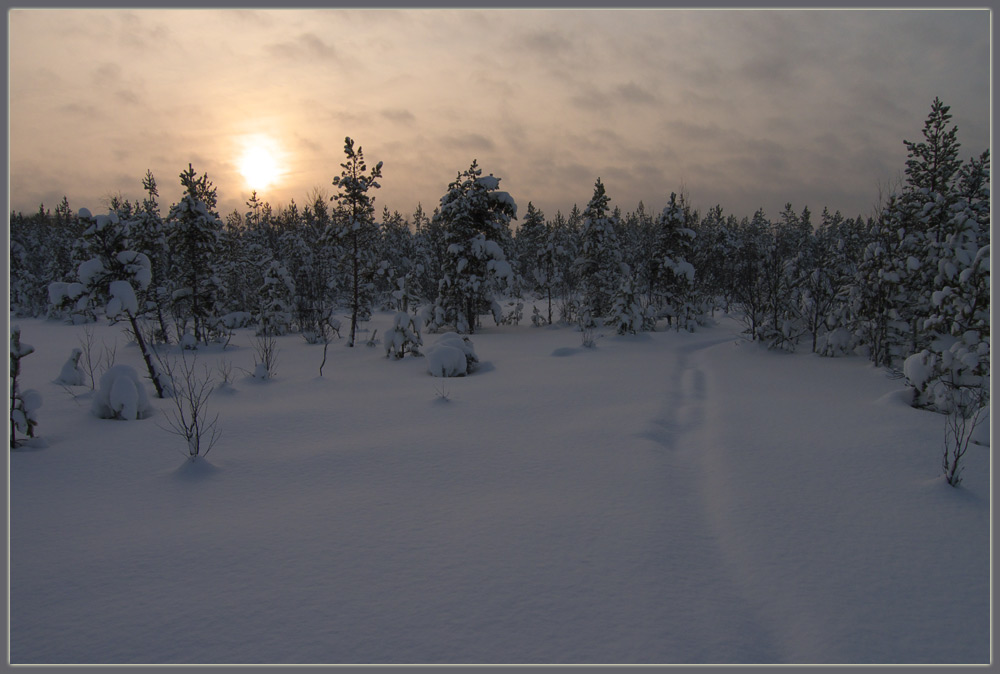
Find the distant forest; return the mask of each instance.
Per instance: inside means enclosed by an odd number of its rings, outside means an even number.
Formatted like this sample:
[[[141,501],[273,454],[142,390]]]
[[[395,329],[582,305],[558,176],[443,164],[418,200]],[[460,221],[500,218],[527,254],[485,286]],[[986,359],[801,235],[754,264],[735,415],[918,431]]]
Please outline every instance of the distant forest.
[[[790,202],[774,221],[761,211],[740,219],[717,206],[701,214],[674,193],[661,213],[613,208],[600,178],[586,207],[548,217],[528,202],[514,231],[519,208],[494,175],[484,175],[476,161],[457,175],[431,214],[419,207],[409,216],[374,208],[382,164],[368,168],[361,148],[346,138],[341,175],[333,179],[334,196],[276,210],[253,194],[244,212],[218,215],[215,185],[189,165],[180,175],[184,197],[163,210],[154,176],[147,170],[141,200],[112,197],[107,213],[73,212],[65,198],[52,212],[41,206],[35,214],[10,213],[10,304],[12,316],[52,317],[78,324],[103,319],[128,321],[136,337],[149,344],[225,342],[234,329],[252,327],[266,335],[298,333],[311,342],[323,341],[344,322],[346,344],[354,346],[358,327],[377,310],[397,311],[396,329],[410,331],[396,357],[403,357],[414,330],[476,332],[485,316],[497,324],[561,322],[626,334],[655,329],[694,330],[717,312],[727,312],[745,323],[747,337],[777,350],[807,349],[826,356],[861,354],[907,378],[915,390],[915,404],[948,412],[989,390],[989,151],[964,161],[948,107],[935,98],[918,142],[903,141],[908,151],[904,183],[868,218],[794,210]]]

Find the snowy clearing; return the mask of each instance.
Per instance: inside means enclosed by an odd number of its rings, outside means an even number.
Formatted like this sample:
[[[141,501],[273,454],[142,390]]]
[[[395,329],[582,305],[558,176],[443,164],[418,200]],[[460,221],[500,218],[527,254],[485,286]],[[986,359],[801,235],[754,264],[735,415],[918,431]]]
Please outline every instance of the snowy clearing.
[[[15,322],[36,352],[22,360],[22,387],[43,394],[36,440],[10,454],[10,662],[15,663],[987,663],[990,658],[990,468],[988,447],[972,447],[959,490],[940,477],[944,417],[909,407],[900,394],[903,384],[858,357],[834,359],[769,352],[739,338],[737,324],[727,319],[692,334],[665,331],[620,338],[609,332],[588,349],[572,327],[488,326],[471,337],[481,364],[469,377],[431,377],[425,358],[385,359],[383,349],[332,342],[322,379],[318,374],[323,349],[294,335],[279,338],[275,378],[253,379],[252,329],[240,329],[228,348],[201,349],[199,361],[232,365],[232,380],[208,401],[223,436],[205,460],[187,462],[185,441],[167,430],[172,401],[157,399],[143,378],[153,416],[128,422],[94,417],[90,388],[55,383],[85,328],[26,318]],[[117,342],[116,362],[145,373],[137,346],[126,344],[121,326],[95,325],[96,350]],[[364,327],[388,335],[394,315],[384,312]]]

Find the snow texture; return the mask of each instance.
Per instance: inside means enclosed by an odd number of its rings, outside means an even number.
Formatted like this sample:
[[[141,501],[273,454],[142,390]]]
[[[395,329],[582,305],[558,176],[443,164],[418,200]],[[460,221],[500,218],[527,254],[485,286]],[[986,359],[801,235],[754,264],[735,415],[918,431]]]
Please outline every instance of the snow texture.
[[[266,386],[247,386],[211,400],[223,435],[208,459],[191,463],[177,437],[155,423],[117,424],[97,419],[50,379],[79,340],[80,328],[38,318],[20,321],[37,350],[21,378],[45,397],[44,449],[11,452],[9,464],[9,661],[20,664],[508,664],[989,664],[991,657],[990,448],[972,444],[958,490],[945,484],[940,469],[944,416],[906,405],[905,386],[859,356],[830,359],[807,353],[774,353],[738,338],[743,325],[722,317],[719,324],[690,333],[664,330],[604,339],[600,350],[581,349],[573,327],[491,326],[475,333],[475,346],[494,366],[488,376],[431,380],[420,358],[387,361],[381,349],[330,349],[327,376],[316,377],[322,349],[293,334],[278,338],[283,375]],[[253,327],[236,331],[229,347],[203,346],[196,357],[211,369],[224,360],[251,370]],[[120,338],[122,327],[91,323],[97,340]],[[395,315],[376,312],[370,326],[385,335]],[[138,349],[122,349],[118,362],[142,369]],[[157,414],[170,414],[174,400],[151,399]]]

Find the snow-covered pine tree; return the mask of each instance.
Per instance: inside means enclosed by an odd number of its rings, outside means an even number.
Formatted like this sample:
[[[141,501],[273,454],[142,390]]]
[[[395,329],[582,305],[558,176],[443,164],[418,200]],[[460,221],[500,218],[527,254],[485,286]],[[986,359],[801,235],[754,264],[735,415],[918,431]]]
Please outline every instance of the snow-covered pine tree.
[[[651,289],[658,299],[659,313],[666,316],[677,330],[691,330],[701,312],[697,306],[695,278],[695,268],[693,264],[696,235],[689,210],[678,199],[677,194],[672,192],[667,205],[655,221],[654,230],[655,236],[651,250]]]
[[[498,280],[513,282],[514,272],[506,258],[501,242],[509,231],[510,221],[516,217],[516,205],[509,193],[499,190],[500,179],[492,175],[482,177],[482,171],[474,159],[469,169],[458,174],[443,197],[436,219],[443,228],[446,247],[442,265],[443,276],[440,281],[431,319],[434,328],[452,324],[459,333],[473,333],[482,314],[491,310],[497,323],[502,319],[499,305],[490,292],[491,284]]]
[[[170,277],[176,286],[171,298],[173,312],[178,325],[179,338],[190,328],[195,340],[208,344],[218,312],[218,305],[222,284],[216,267],[218,246],[222,223],[215,211],[216,190],[206,175],[198,177],[190,163],[188,169],[179,175],[185,191],[180,202],[172,206],[167,219],[168,225],[167,240],[172,252]]]
[[[546,301],[547,305],[546,321],[550,326],[553,322],[552,303],[554,293],[564,284],[560,262],[560,257],[564,252],[558,242],[556,229],[551,222],[545,222],[545,237],[536,251],[534,270],[534,277],[536,284],[536,289]]]
[[[615,232],[616,226],[614,219],[608,214],[609,198],[599,177],[595,184],[594,194],[582,214],[582,230],[580,234],[580,247],[574,270],[582,289],[581,318],[586,325],[595,325],[598,319],[609,316],[614,296],[620,284],[622,255]]]
[[[623,260],[631,270],[635,291],[639,296],[647,314],[646,329],[654,329],[656,311],[654,294],[652,289],[656,265],[651,254],[654,247],[656,235],[654,218],[646,210],[644,203],[640,201],[635,211],[626,214],[621,230],[624,237],[622,241]]]
[[[34,352],[34,347],[20,341],[20,327],[15,325],[10,327],[10,394],[11,398],[10,417],[10,436],[11,450],[18,445],[17,433],[30,437],[34,437],[34,430],[38,422],[37,410],[43,405],[41,395],[35,390],[20,390],[18,379],[21,371],[21,360],[26,356]]]
[[[927,346],[907,359],[903,369],[916,391],[915,404],[966,417],[973,416],[979,409],[968,409],[970,404],[981,405],[989,403],[990,325],[989,314],[990,298],[989,245],[980,220],[984,211],[959,191],[951,208],[950,218],[937,232],[930,246],[935,250],[937,263],[931,285],[932,290],[927,317],[922,326],[927,338]],[[988,185],[988,164],[983,177]]]
[[[909,331],[909,353],[914,353],[926,347],[933,337],[926,332],[924,325],[931,312],[931,297],[935,289],[935,281],[953,209],[959,197],[958,185],[962,163],[959,157],[960,146],[957,136],[957,126],[950,126],[951,116],[950,109],[936,97],[922,130],[923,140],[915,142],[904,140],[908,158],[906,162],[906,180],[897,203],[901,219],[907,230],[903,253],[909,262],[901,281],[905,294],[902,303],[897,308]]]
[[[967,202],[976,215],[976,219],[980,225],[979,238],[976,244],[981,248],[989,243],[990,229],[990,153],[988,149],[977,158],[972,158],[961,167],[958,188],[961,197]]]
[[[387,206],[383,210],[377,257],[379,261],[377,279],[376,292],[386,305],[391,304],[393,295],[397,289],[397,280],[410,274],[416,263],[416,257],[414,237],[409,224],[399,211],[390,212]],[[410,292],[415,292],[417,288],[413,287]]]
[[[842,310],[846,305],[850,286],[856,273],[857,246],[851,241],[852,220],[849,224],[838,211],[831,215],[828,209],[824,208],[819,229],[810,235],[806,243],[807,249],[799,260],[806,260],[808,265],[800,265],[798,301],[800,314],[805,328],[811,338],[811,352],[831,356],[849,353],[855,347],[848,328],[847,314]]]
[[[644,311],[639,300],[639,296],[635,289],[635,285],[627,266],[623,262],[623,267],[618,288],[614,295],[611,308],[609,313],[611,324],[615,326],[618,335],[633,334],[644,329]]]
[[[807,206],[800,215],[794,212],[791,203],[787,203],[778,220],[771,228],[771,242],[763,265],[766,307],[768,318],[759,334],[770,348],[778,348],[791,351],[795,349],[801,333],[805,330],[802,319],[800,296],[803,291],[802,284],[803,276],[814,262],[809,258],[815,253],[809,242],[813,232],[810,213]]]
[[[528,281],[528,289],[534,292],[538,290],[535,280],[535,273],[538,249],[543,245],[547,236],[546,225],[544,215],[540,210],[536,209],[533,203],[529,202],[522,222],[516,233],[516,244],[517,256],[515,268],[520,276]]]
[[[850,291],[850,297],[853,331],[859,342],[867,347],[870,358],[877,367],[898,367],[909,352],[907,345],[910,341],[909,320],[900,312],[900,308],[909,306],[906,289],[903,283],[906,274],[918,265],[912,254],[914,241],[905,224],[896,195],[892,195],[887,203],[869,223],[865,239],[866,243],[857,266],[857,273]]]
[[[553,288],[553,294],[560,299],[560,319],[568,323],[576,323],[576,304],[577,282],[574,269],[576,260],[578,256],[579,238],[579,231],[572,222],[579,223],[579,217],[572,220],[565,217],[558,210],[555,217],[550,223],[551,235],[555,259],[555,269],[553,278],[557,280]],[[574,211],[579,215],[578,209],[574,205]]]
[[[296,293],[294,299],[295,313],[300,332],[309,344],[329,341],[325,336],[329,331],[327,324],[333,312],[334,265],[340,254],[336,242],[327,234],[332,221],[329,211],[328,200],[324,195],[318,193],[313,196],[313,202],[302,209],[300,225],[284,234],[285,242],[283,248],[289,271],[292,275]]]
[[[721,205],[715,205],[697,224],[697,235],[695,239],[691,262],[697,271],[696,280],[698,291],[712,310],[719,307],[728,308],[731,297],[731,290],[733,286],[731,261],[735,258],[736,242],[734,227],[730,227]]]
[[[358,321],[367,320],[370,313],[372,282],[376,264],[375,255],[379,239],[379,229],[374,217],[374,197],[368,194],[370,189],[379,189],[382,164],[380,160],[369,173],[360,145],[355,152],[353,139],[346,137],[344,149],[347,160],[341,166],[343,170],[340,176],[333,178],[333,185],[341,190],[331,198],[339,205],[333,221],[337,237],[343,244],[344,262],[349,278],[351,322],[347,346],[354,347]]]
[[[169,306],[172,289],[168,273],[170,250],[167,244],[166,227],[160,212],[158,188],[152,172],[148,170],[142,180],[143,189],[146,193],[142,203],[125,223],[131,248],[146,255],[150,262],[151,280],[149,286],[141,299],[143,304],[140,308],[140,313],[151,317],[155,322],[154,338],[165,343],[169,341],[166,310]]]
[[[393,325],[385,339],[386,357],[403,358],[407,352],[418,355],[422,340],[416,316],[410,313],[409,308],[413,297],[411,289],[415,286],[415,272],[411,271],[397,279],[397,289],[392,293],[397,305],[397,312],[394,318]]]
[[[38,235],[40,227],[32,225],[32,220],[20,214],[12,214],[10,219],[9,242],[10,284],[10,307],[12,314],[19,316],[37,316],[43,313],[45,305],[44,281],[41,277],[40,256],[41,241]]]
[[[263,284],[259,292],[260,306],[258,313],[258,319],[259,325],[258,334],[272,336],[284,335],[290,331],[293,320],[293,304],[292,299],[296,293],[294,281],[290,273],[279,261],[271,259],[263,273]]]
[[[105,315],[114,322],[123,318],[128,321],[131,335],[137,344],[158,397],[164,398],[168,383],[157,368],[139,321],[146,307],[145,302],[141,301],[150,285],[152,277],[151,262],[146,254],[131,249],[128,233],[131,229],[113,209],[108,215],[92,216],[87,209],[81,209],[79,218],[88,225],[82,236],[91,258],[81,264],[78,271],[78,281],[82,288],[80,297],[89,297],[91,303],[105,307]]]
[[[733,305],[740,310],[742,320],[747,327],[746,331],[754,341],[761,338],[764,325],[768,316],[766,264],[775,246],[770,222],[764,214],[763,210],[758,209],[752,219],[744,218],[739,224],[737,235],[738,241],[732,262],[732,292]]]
[[[561,281],[558,275],[557,258],[558,248],[556,243],[552,225],[546,221],[542,212],[529,202],[524,220],[517,233],[518,269],[526,289],[547,301],[547,323],[552,324],[552,299],[554,287]],[[533,317],[533,321],[537,324],[540,319]]]
[[[422,207],[419,203],[413,215],[414,237],[414,251],[415,261],[414,268],[417,274],[415,294],[423,300],[432,301],[437,296],[438,282],[443,276],[443,263],[446,247],[444,243],[444,227],[435,211],[434,218],[429,218],[423,211]]]

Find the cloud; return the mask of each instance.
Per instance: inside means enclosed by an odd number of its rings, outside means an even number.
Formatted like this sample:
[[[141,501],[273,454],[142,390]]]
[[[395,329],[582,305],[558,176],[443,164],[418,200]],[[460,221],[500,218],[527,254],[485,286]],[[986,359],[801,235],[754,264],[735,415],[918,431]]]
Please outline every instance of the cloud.
[[[620,99],[628,103],[645,104],[656,104],[660,98],[634,82],[630,82],[626,84],[619,85],[616,90]]]
[[[582,89],[570,97],[570,102],[577,108],[583,111],[588,111],[597,110],[601,111],[606,110],[612,106],[614,102],[613,98],[610,94],[595,87],[588,86]]]
[[[121,103],[128,105],[138,105],[141,101],[137,94],[131,90],[127,89],[119,89],[114,92],[115,99]]]
[[[534,29],[520,37],[517,42],[527,50],[548,57],[552,57],[565,54],[573,48],[574,44],[562,31],[552,30]]]
[[[313,33],[306,32],[291,40],[270,45],[264,48],[275,57],[293,60],[332,60],[338,57],[334,47],[330,45]]]
[[[496,147],[494,141],[483,135],[475,133],[468,133],[464,134],[452,135],[445,136],[442,140],[442,144],[448,147],[468,151],[493,151]]]
[[[400,108],[382,109],[380,113],[383,117],[391,121],[400,122],[410,122],[415,121],[416,117],[413,113],[406,109]]]

